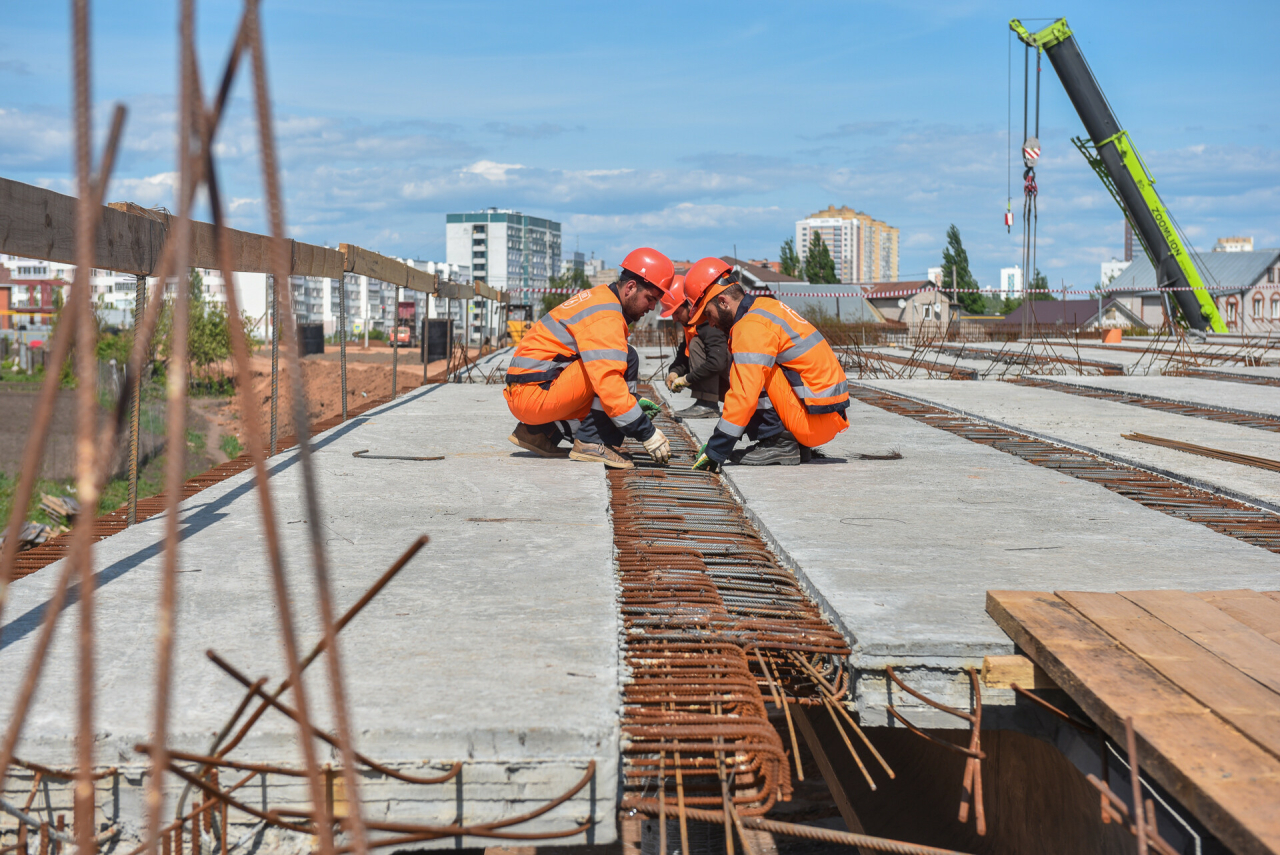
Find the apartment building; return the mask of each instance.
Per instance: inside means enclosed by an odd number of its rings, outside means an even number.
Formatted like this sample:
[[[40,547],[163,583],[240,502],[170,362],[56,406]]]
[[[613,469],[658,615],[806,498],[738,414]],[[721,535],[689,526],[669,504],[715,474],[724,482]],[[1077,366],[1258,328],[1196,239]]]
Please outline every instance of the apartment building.
[[[806,257],[812,233],[821,233],[836,263],[837,276],[842,283],[896,281],[898,277],[899,243],[899,230],[864,213],[845,206],[838,208],[831,205],[807,218],[796,222],[796,249],[801,258]]]
[[[551,277],[561,270],[561,223],[531,216],[507,209],[490,208],[484,211],[446,214],[446,263],[470,268],[473,279],[484,282],[494,288],[513,292],[513,303],[529,303],[539,289],[547,289]]]

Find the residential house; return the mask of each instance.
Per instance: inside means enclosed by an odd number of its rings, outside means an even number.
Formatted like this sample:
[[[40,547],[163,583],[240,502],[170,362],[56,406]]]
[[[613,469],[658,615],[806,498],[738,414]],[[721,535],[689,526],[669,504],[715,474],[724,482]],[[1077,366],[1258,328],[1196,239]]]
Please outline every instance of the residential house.
[[[930,280],[914,281],[896,281],[869,283],[863,285],[864,293],[868,303],[876,309],[885,320],[905,325],[913,336],[919,334],[931,335],[942,331],[946,327],[952,304],[948,295]]]
[[[1064,332],[1103,329],[1151,328],[1148,324],[1122,300],[1114,297],[1105,297],[1101,299],[1055,300],[1025,301],[1015,310],[1006,316],[1003,323],[1007,326],[1018,326],[1024,323],[1040,328],[1047,326],[1061,327]]]
[[[1280,249],[1220,251],[1194,254],[1207,286],[1213,294],[1219,312],[1230,331],[1239,334],[1273,333],[1280,330]],[[1155,272],[1146,256],[1138,256],[1106,289],[1107,293],[1122,302],[1149,327],[1159,327],[1165,323],[1164,296],[1173,296],[1159,290]]]
[[[883,321],[883,317],[858,294],[836,297],[819,296],[823,294],[852,291],[847,284],[810,284],[801,279],[789,276],[775,269],[724,255],[721,260],[736,267],[743,285],[749,292],[777,296],[780,301],[804,315],[815,307],[820,307],[822,312],[846,322],[858,322],[875,323]]]

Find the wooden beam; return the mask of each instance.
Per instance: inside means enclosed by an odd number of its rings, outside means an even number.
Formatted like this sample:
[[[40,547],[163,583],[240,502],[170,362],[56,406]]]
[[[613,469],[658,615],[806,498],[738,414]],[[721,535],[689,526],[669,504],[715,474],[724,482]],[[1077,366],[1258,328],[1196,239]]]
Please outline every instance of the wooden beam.
[[[431,294],[436,293],[438,285],[438,276],[416,268],[406,266],[406,281],[404,287],[424,293]]]
[[[1222,720],[1053,593],[1017,591],[987,591],[987,613],[1112,739],[1123,745],[1126,717],[1133,717],[1142,768],[1188,808],[1209,830],[1236,853],[1273,853],[1280,850],[1280,813],[1274,809],[1280,801],[1280,761]]]
[[[1255,590],[1235,590],[1196,592],[1196,596],[1273,641],[1280,644],[1280,602]]]
[[[408,280],[407,272],[410,268],[404,263],[394,259],[354,245],[345,243],[340,245],[346,263],[345,268],[346,272],[365,276],[392,284],[404,286]]]
[[[983,684],[986,688],[995,688],[1010,689],[1015,682],[1023,689],[1054,689],[1058,688],[1043,670],[1027,657],[1020,655],[999,655],[984,657],[981,673]]]
[[[475,295],[475,290],[469,285],[462,283],[445,282],[440,284],[438,293],[440,297],[452,299],[462,299],[467,300],[472,299]]]
[[[76,198],[0,177],[0,253],[70,264],[74,264],[74,231]],[[172,222],[172,216],[130,203],[116,201],[103,209],[95,246],[94,267],[134,275],[155,275]],[[337,250],[291,241],[292,274],[338,278],[344,267],[344,256]],[[229,228],[234,272],[270,273],[269,237]],[[193,221],[189,267],[220,269],[220,262],[215,249],[215,228],[211,224]]]

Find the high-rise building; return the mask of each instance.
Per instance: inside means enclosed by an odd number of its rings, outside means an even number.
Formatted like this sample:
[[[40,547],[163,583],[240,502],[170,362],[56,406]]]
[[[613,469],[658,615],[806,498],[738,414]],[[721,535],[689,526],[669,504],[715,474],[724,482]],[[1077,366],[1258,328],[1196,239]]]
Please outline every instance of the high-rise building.
[[[484,211],[448,214],[446,220],[446,263],[469,267],[474,280],[484,282],[492,288],[513,292],[512,303],[537,303],[534,293],[518,293],[548,288],[550,277],[559,273],[561,252],[561,223],[529,216],[513,210],[490,208]]]
[[[859,224],[858,220],[823,216],[818,214],[796,222],[796,250],[801,259],[807,258],[816,235],[820,235],[834,261],[836,277],[841,283],[859,282],[858,253]]]
[[[833,205],[796,223],[796,249],[802,259],[807,255],[809,242],[813,233],[821,233],[836,262],[837,275],[842,283],[898,281],[899,230],[866,214],[844,206],[838,209]],[[840,252],[835,248],[838,241]]]
[[[1023,292],[1023,272],[1020,266],[1016,265],[1012,267],[1000,268],[1000,284],[999,289],[1002,296],[1007,297],[1014,297],[1021,296]]]

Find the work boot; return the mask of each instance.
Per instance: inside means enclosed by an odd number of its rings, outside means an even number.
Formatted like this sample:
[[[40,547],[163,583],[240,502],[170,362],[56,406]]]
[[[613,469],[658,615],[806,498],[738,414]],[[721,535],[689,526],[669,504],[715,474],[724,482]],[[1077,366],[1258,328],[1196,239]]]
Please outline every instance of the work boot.
[[[526,424],[520,423],[509,438],[512,443],[545,458],[566,458],[570,453],[559,446],[556,440],[546,434],[535,432]]]
[[[830,455],[824,453],[821,449],[816,447],[812,448],[802,444],[799,446],[800,450],[801,463],[809,463],[814,460],[823,459],[830,459]]]
[[[772,437],[761,440],[740,455],[734,453],[729,462],[745,466],[790,465],[798,465],[802,462],[801,447],[794,437],[787,431]]]
[[[697,419],[719,417],[720,413],[718,407],[711,406],[699,400],[695,400],[691,406],[675,413],[675,415],[684,419]]]
[[[602,443],[588,444],[576,439],[572,450],[569,454],[570,459],[587,462],[603,463],[607,468],[624,469],[634,468],[634,463],[628,458]]]

